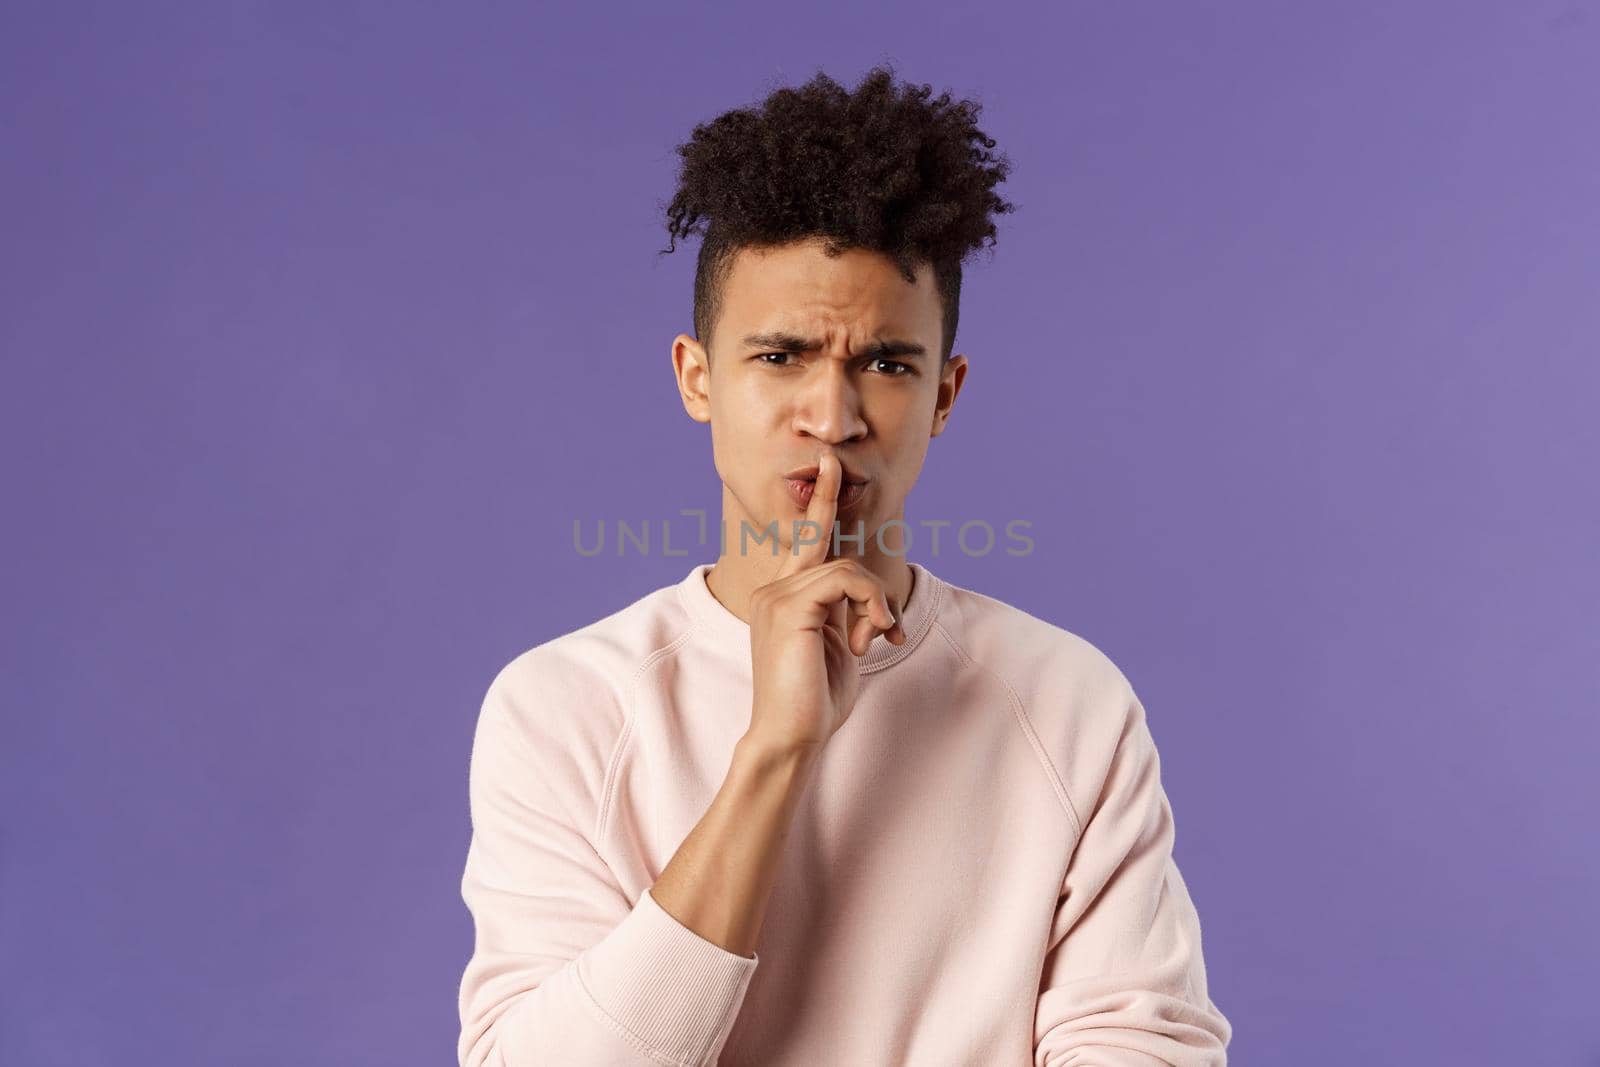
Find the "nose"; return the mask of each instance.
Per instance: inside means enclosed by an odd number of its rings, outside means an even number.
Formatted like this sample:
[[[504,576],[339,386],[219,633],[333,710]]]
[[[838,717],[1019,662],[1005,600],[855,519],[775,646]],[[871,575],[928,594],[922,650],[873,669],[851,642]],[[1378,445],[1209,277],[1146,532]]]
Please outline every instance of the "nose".
[[[819,369],[808,376],[797,398],[793,422],[795,431],[829,444],[835,444],[865,436],[868,426],[861,417],[858,393],[842,361],[821,360]]]

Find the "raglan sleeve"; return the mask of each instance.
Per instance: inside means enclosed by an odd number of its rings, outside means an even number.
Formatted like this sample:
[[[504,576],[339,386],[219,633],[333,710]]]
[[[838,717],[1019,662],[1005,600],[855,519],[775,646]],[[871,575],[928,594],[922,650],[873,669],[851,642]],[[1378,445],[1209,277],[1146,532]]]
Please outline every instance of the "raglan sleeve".
[[[1098,793],[1080,797],[1081,827],[1060,887],[1037,999],[1034,1032],[1034,1067],[1225,1067],[1232,1025],[1209,997],[1198,914],[1173,856],[1174,817],[1160,778],[1159,755],[1146,720],[1145,708],[1129,687],[1120,703],[1116,738],[1098,786]]]
[[[495,677],[483,700],[473,739],[469,775],[471,833],[460,890],[473,922],[474,944],[459,985],[458,1063],[464,1067],[703,1065],[715,1063],[738,1012],[759,959],[732,953],[689,930],[658,905],[646,887],[631,900],[596,847],[597,781],[602,783],[581,729],[567,735],[549,725],[586,712],[580,704],[596,695],[541,672],[525,654]]]

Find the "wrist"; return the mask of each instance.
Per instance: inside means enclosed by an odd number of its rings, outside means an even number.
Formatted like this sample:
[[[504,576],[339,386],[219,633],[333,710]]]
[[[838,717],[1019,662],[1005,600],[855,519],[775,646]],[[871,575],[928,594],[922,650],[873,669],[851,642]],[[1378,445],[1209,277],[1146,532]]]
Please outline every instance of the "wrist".
[[[800,742],[746,731],[735,744],[734,763],[763,773],[780,772],[802,772],[809,769],[821,752],[822,742]]]

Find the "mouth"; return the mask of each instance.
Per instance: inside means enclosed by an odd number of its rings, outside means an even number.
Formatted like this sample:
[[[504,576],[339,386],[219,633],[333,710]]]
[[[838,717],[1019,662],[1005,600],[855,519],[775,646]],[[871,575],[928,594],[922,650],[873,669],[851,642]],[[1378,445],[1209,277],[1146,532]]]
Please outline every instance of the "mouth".
[[[818,477],[820,467],[816,464],[812,464],[807,466],[794,469],[785,474],[785,479],[813,481]],[[841,472],[843,484],[847,485],[851,483],[864,483],[869,480],[865,475],[854,468],[841,462]]]
[[[809,508],[816,482],[814,473],[811,477],[802,477],[786,476],[784,480],[791,499],[802,512]],[[864,479],[852,480],[847,477],[840,486],[835,509],[842,513],[852,508],[863,499],[868,482]]]

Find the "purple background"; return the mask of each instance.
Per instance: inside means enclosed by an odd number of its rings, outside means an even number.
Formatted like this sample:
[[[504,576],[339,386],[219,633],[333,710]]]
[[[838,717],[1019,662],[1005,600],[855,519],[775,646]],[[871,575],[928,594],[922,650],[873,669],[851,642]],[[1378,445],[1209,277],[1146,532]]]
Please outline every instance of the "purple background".
[[[511,656],[675,580],[710,554],[579,557],[571,522],[662,521],[718,501],[706,430],[685,417],[670,381],[670,338],[689,327],[694,241],[659,259],[679,143],[696,123],[823,69],[849,86],[875,61],[984,104],[980,122],[1015,163],[997,249],[970,262],[957,349],[974,363],[950,432],[935,442],[908,518],[1032,522],[1032,556],[912,553],[946,579],[995,595],[1089,638],[1124,668],[1148,706],[1178,824],[1177,854],[1202,916],[1213,996],[1235,1024],[1238,1064],[1596,1064],[1600,869],[1593,823],[1600,647],[1595,409],[1600,390],[1600,14],[1590,0],[1524,3],[980,5],[602,6],[568,14],[517,5],[8,4],[0,21],[0,287],[4,718],[0,744],[0,1061],[9,1064],[438,1064],[453,1061],[456,989],[472,935],[457,889],[467,842],[467,753],[482,691]]]

